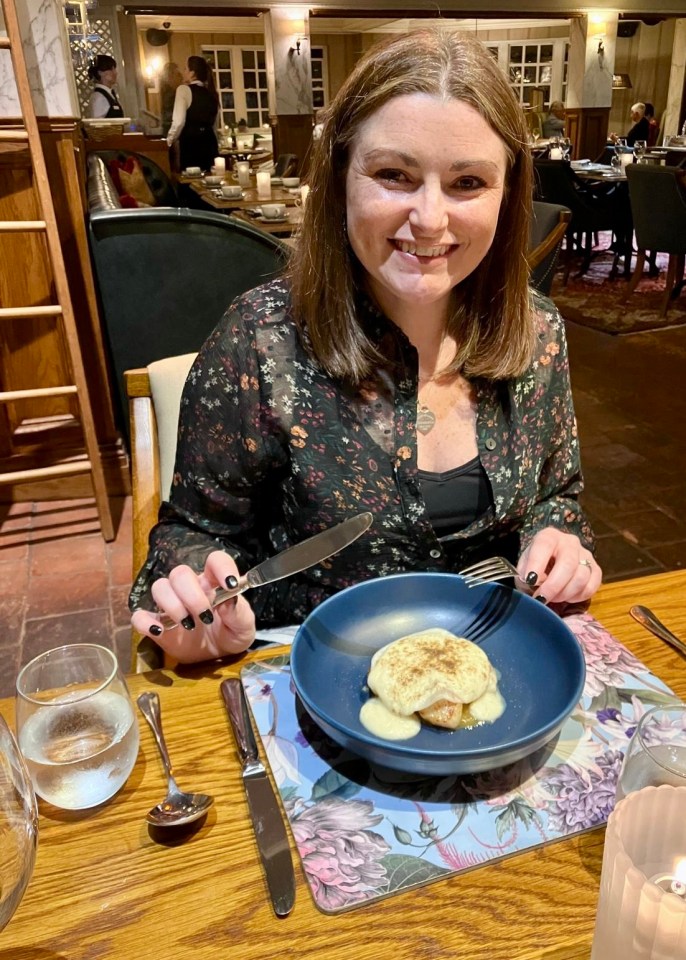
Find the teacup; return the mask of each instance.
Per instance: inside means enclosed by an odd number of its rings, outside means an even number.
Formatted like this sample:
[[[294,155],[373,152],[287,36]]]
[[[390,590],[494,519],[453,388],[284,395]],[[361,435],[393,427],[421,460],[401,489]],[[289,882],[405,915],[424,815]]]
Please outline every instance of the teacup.
[[[186,168],[184,172],[189,176],[197,176],[201,174],[201,168],[198,166],[191,166]]]
[[[282,180],[282,184],[284,188],[290,189],[297,188],[300,184],[300,177],[283,177]]]
[[[242,197],[243,188],[239,185],[228,184],[224,183],[221,188],[222,196],[228,199],[237,199]]]
[[[279,203],[274,204],[263,204],[261,207],[262,215],[267,219],[279,219],[284,217],[286,209],[285,204]]]
[[[205,182],[208,186],[212,186],[214,187],[218,186],[222,184],[223,178],[215,175],[211,175],[204,178]]]

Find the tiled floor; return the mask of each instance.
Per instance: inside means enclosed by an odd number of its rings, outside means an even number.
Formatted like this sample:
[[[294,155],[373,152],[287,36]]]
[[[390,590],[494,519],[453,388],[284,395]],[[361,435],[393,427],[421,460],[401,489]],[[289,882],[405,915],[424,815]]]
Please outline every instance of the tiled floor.
[[[585,327],[567,325],[572,373],[586,479],[585,505],[599,536],[598,554],[607,581],[684,566],[686,559],[686,392],[683,387],[686,364],[686,327],[614,338]],[[105,544],[99,534],[95,510],[91,501],[0,505],[0,696],[12,695],[17,669],[40,651],[65,642],[92,640],[113,645],[125,667],[130,661],[130,637],[126,599],[131,578],[131,507],[129,499],[115,503],[119,534],[113,544]]]

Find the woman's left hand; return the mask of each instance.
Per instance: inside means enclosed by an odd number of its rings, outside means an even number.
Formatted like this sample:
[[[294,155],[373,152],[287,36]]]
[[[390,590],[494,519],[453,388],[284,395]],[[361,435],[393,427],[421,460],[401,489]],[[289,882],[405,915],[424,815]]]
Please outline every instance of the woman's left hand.
[[[517,568],[521,580],[528,584],[535,598],[547,603],[575,603],[589,599],[596,592],[602,581],[602,571],[590,551],[583,547],[578,537],[553,527],[547,527],[537,533],[518,561]]]

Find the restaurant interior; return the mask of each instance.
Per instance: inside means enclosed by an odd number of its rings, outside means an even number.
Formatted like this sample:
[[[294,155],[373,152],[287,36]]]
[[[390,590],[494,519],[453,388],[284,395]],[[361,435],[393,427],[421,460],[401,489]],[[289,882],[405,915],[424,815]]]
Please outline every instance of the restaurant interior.
[[[423,960],[463,955],[482,960],[676,960],[686,953],[686,864],[686,833],[672,830],[670,854],[683,856],[661,914],[645,907],[641,884],[618,901],[606,864],[640,805],[626,803],[605,834],[626,742],[645,713],[686,699],[684,654],[652,635],[628,613],[642,603],[686,640],[686,446],[683,441],[686,418],[686,18],[675,0],[625,0],[620,8],[543,0],[426,4],[403,0],[301,4],[78,0],[0,0],[0,761],[7,753],[1,718],[13,726],[17,676],[26,664],[63,645],[94,644],[112,650],[132,695],[156,690],[180,782],[211,791],[216,802],[192,823],[170,829],[142,820],[163,789],[156,742],[140,722],[141,751],[124,785],[110,802],[79,811],[39,799],[17,896],[7,908],[5,853],[0,851],[0,960],[132,960],[160,956],[197,958],[344,957]],[[457,766],[422,767],[363,753],[362,739],[337,740],[327,704],[318,715],[299,686],[294,706],[287,651],[181,667],[131,629],[128,592],[146,554],[148,534],[171,482],[180,391],[193,358],[232,299],[283,269],[299,237],[317,123],[361,56],[380,40],[437,24],[482,40],[506,75],[527,119],[535,170],[537,207],[527,255],[533,285],[552,300],[564,318],[585,488],[581,500],[594,529],[604,584],[588,610],[568,610],[573,646],[559,669],[587,686],[543,739],[480,764]],[[207,60],[218,92],[217,153],[211,170],[184,168],[166,138],[172,122],[167,77],[195,55]],[[272,816],[291,836],[272,839],[272,854],[256,844],[218,685],[238,676],[247,692],[259,746],[282,806]],[[93,117],[89,66],[98,54],[116,59],[119,113]],[[295,864],[294,892],[281,920],[271,877],[277,850]],[[635,103],[652,106],[655,120],[649,143],[627,143]],[[678,759],[661,782],[675,792],[684,824],[686,760]],[[335,623],[316,636],[337,673]],[[531,665],[532,700],[558,680]],[[556,101],[564,105],[562,130],[545,134]],[[607,198],[604,217],[589,214],[590,195]],[[9,767],[0,762],[0,842],[3,835],[3,788]],[[543,632],[556,637],[555,615],[544,608]],[[513,643],[526,640],[516,612]]]

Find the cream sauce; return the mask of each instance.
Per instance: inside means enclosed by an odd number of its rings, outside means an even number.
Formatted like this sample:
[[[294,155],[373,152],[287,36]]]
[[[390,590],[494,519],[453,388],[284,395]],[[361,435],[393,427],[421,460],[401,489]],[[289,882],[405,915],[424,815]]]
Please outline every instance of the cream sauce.
[[[359,718],[362,725],[375,736],[389,740],[402,740],[411,738],[417,735],[421,728],[421,722],[415,714],[408,716],[402,716],[389,710],[379,698],[373,696],[363,704],[360,711]]]

